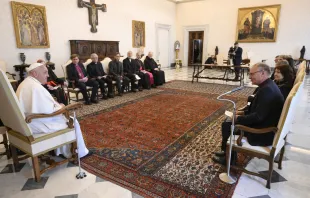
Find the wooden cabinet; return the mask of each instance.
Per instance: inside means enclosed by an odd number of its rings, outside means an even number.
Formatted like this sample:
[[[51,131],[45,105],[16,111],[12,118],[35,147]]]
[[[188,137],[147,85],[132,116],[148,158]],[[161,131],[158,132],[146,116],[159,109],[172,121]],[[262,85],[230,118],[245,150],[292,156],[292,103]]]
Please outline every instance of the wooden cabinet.
[[[78,54],[80,57],[80,62],[84,62],[91,57],[89,56],[93,53],[96,53],[98,56],[100,61],[104,59],[106,57],[113,58],[116,52],[119,52],[119,41],[102,41],[82,40],[70,40],[70,44],[71,54]]]

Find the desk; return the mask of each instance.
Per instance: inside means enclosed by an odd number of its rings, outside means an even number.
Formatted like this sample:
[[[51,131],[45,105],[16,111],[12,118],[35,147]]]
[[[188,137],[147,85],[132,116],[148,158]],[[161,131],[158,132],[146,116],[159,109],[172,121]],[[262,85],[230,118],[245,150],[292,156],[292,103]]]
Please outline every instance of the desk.
[[[192,82],[193,84],[195,77],[198,83],[199,78],[203,79],[222,80],[227,81],[240,82],[240,86],[244,84],[244,74],[245,70],[249,71],[249,66],[241,65],[243,66],[234,66],[226,65],[208,64],[192,64],[188,66],[193,66],[194,68],[194,70],[192,76]],[[223,77],[215,77],[201,76],[200,74],[206,69],[211,67],[214,69],[224,69],[225,71]],[[228,79],[229,71],[234,69],[235,68],[240,68],[241,73],[240,78],[241,79]],[[202,68],[204,65],[204,68],[200,70],[200,66]]]
[[[19,71],[20,79],[18,82],[20,84],[24,79],[24,72],[26,71],[26,67],[27,68],[31,65],[25,64],[21,64],[23,65],[16,65],[12,66],[15,68],[15,71]]]

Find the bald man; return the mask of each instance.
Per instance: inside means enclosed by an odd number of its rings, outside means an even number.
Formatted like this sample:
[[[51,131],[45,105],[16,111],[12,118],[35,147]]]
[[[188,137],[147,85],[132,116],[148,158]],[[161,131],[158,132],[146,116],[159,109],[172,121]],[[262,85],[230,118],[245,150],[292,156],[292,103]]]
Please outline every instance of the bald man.
[[[145,60],[144,63],[146,71],[148,71],[152,73],[154,77],[155,84],[156,86],[163,85],[165,82],[165,75],[164,71],[159,70],[158,66],[154,59],[153,58],[153,52],[149,52],[148,55]]]

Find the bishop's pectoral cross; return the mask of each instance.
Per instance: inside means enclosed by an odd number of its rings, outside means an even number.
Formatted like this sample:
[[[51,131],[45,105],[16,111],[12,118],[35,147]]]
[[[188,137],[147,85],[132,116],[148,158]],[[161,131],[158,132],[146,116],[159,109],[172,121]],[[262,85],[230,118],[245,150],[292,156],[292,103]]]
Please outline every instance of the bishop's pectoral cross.
[[[98,10],[102,10],[103,12],[107,12],[107,9],[106,4],[97,4],[96,5],[95,0],[90,0],[90,2],[89,3],[82,0],[78,0],[78,7],[81,8],[87,7],[88,8],[89,16],[89,23],[91,26],[91,31],[92,33],[96,33],[97,32],[97,28],[96,27],[98,24]]]

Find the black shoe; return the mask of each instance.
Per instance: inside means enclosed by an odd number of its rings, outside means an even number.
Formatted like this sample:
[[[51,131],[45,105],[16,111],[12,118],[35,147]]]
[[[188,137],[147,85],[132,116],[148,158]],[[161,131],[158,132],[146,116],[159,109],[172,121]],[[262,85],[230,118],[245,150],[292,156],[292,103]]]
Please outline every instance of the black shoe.
[[[212,159],[213,161],[222,165],[226,166],[227,162],[226,164],[226,158],[225,157],[221,157],[213,156]],[[234,165],[236,164],[236,158],[235,160],[232,156],[231,161],[231,163],[229,164]]]
[[[219,157],[224,157],[225,156],[225,152],[224,151],[220,151],[218,152],[214,152],[215,155]]]
[[[102,97],[103,100],[107,100],[108,99],[108,95],[107,97],[104,93]]]
[[[137,93],[137,89],[132,89],[131,91],[135,93],[136,91]]]
[[[93,99],[92,98],[91,103],[93,103],[97,104],[99,102],[95,99]]]
[[[157,87],[154,83],[151,87],[153,88],[157,88]]]
[[[140,86],[139,91],[143,91],[143,87],[142,89]]]
[[[226,166],[226,161],[225,157],[221,157],[213,156],[212,159],[213,161],[222,165]]]
[[[123,93],[118,93],[118,96],[121,96],[119,97],[123,96]]]
[[[83,159],[90,156],[94,154],[94,152],[93,151],[89,151],[88,154],[80,158]]]
[[[89,101],[84,102],[85,105],[91,105],[91,102]]]
[[[114,95],[112,94],[108,94],[108,96],[106,97],[110,98],[114,98]]]

